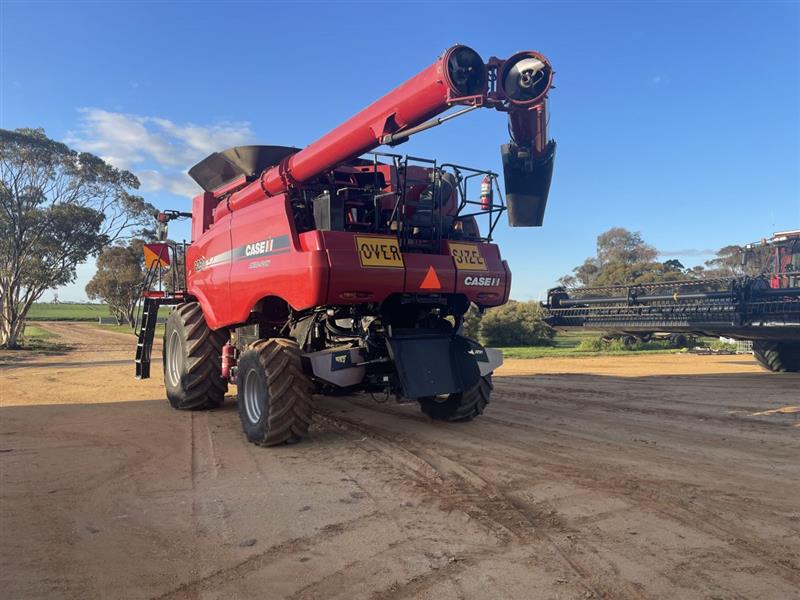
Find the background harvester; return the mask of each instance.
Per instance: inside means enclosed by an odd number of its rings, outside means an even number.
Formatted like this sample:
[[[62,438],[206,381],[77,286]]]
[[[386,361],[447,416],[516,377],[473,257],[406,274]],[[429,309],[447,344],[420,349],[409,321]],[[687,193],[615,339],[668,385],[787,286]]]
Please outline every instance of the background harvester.
[[[164,341],[164,376],[168,399],[175,409],[211,409],[222,402],[229,381],[237,384],[240,419],[249,440],[266,446],[297,440],[306,433],[311,417],[311,394],[362,391],[416,401],[432,419],[467,421],[481,413],[490,399],[492,371],[503,361],[500,353],[457,334],[464,314],[472,302],[482,309],[507,303],[512,276],[491,236],[506,208],[511,226],[541,226],[552,176],[555,143],[547,139],[547,96],[554,71],[542,55],[530,51],[486,62],[470,47],[452,46],[433,64],[304,149],[279,146],[245,146],[214,153],[189,171],[205,192],[192,200],[192,241],[185,250],[185,273],[172,269],[178,280],[168,293],[156,284],[162,263],[155,260],[145,291],[137,354],[137,377],[148,378],[156,312],[161,304],[177,305],[166,325]],[[416,134],[483,106],[507,113],[511,140],[501,147],[506,198],[492,171],[395,154],[370,152],[382,144],[396,146]],[[180,254],[174,246],[164,243],[162,254]],[[182,215],[169,212],[165,221]],[[452,106],[458,110],[438,117]]]

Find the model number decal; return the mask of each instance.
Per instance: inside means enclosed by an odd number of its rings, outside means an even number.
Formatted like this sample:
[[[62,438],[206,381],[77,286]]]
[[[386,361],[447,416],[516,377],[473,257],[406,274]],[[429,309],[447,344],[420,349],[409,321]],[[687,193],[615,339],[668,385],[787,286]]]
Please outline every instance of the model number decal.
[[[285,253],[290,251],[290,240],[288,235],[282,235],[272,238],[268,238],[237,247],[233,249],[207,258],[201,257],[193,262],[195,273],[217,266],[230,263],[234,261],[239,261]],[[258,261],[258,264],[250,264],[248,268],[269,267],[269,261]]]
[[[492,287],[499,286],[501,283],[501,278],[497,277],[488,277],[468,276],[464,278],[464,285],[469,286]]]
[[[480,271],[484,271],[488,270],[485,260],[482,255],[478,246],[473,244],[449,243],[449,248],[457,270]]]
[[[377,267],[404,268],[404,263],[397,238],[387,238],[367,236],[355,236],[355,240],[361,266],[364,267]]]

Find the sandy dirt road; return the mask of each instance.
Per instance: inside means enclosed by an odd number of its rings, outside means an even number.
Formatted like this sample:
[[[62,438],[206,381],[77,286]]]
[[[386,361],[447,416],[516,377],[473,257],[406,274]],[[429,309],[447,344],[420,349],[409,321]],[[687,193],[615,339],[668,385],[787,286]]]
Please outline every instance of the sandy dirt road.
[[[486,415],[467,425],[431,423],[414,405],[376,404],[368,397],[321,398],[309,438],[297,445],[265,450],[245,443],[233,400],[214,412],[180,413],[170,409],[163,397],[159,367],[149,382],[132,379],[132,337],[74,324],[49,324],[74,350],[65,354],[0,365],[0,596],[11,598],[277,598],[586,599],[591,598],[800,599],[800,375],[762,373],[749,357],[658,356],[511,361],[497,374],[493,399]]]

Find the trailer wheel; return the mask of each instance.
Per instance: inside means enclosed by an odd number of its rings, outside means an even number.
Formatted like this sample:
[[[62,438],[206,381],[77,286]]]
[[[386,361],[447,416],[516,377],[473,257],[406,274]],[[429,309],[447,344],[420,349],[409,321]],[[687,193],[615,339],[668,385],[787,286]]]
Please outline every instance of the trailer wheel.
[[[482,414],[490,400],[491,392],[493,388],[490,374],[481,378],[476,386],[464,392],[450,394],[445,398],[423,398],[419,400],[421,409],[424,413],[433,419],[451,422],[467,422]]]
[[[632,335],[626,335],[622,337],[622,343],[625,348],[631,348],[637,345],[639,340],[636,336]]]
[[[237,381],[239,414],[243,429],[249,441],[262,446],[272,446],[284,443],[295,443],[306,435],[312,418],[312,397],[313,385],[303,371],[299,346],[293,340],[278,338],[256,341],[242,354],[238,361]]]
[[[689,341],[687,336],[683,334],[679,333],[672,333],[669,339],[673,347],[678,348],[687,348],[689,345]]]
[[[200,305],[195,302],[178,305],[170,315],[165,326],[163,353],[164,380],[168,399],[172,407],[179,410],[193,410],[215,408],[222,404],[227,388],[227,383],[221,376],[221,358],[222,348],[228,340],[228,332],[224,330],[211,330],[206,323]]]
[[[755,340],[753,343],[753,350],[754,356],[761,366],[771,371],[778,372],[796,372],[800,371],[800,342],[778,342],[762,340]]]

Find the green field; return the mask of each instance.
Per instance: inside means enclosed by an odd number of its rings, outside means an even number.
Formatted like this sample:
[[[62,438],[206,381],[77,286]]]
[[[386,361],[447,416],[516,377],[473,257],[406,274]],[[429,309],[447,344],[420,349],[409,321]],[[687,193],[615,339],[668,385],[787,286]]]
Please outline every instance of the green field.
[[[113,317],[105,304],[42,303],[34,303],[28,314],[28,320],[35,321],[43,321],[47,320],[54,321],[64,320],[71,321],[95,321],[100,317]]]
[[[41,327],[34,325],[26,325],[24,333],[25,340],[45,340],[54,337],[52,333],[46,330]]]
[[[67,345],[61,343],[55,335],[41,327],[32,324],[28,324],[20,341],[21,349],[9,350],[0,350],[0,364],[4,364],[13,363],[32,356],[44,355],[60,354],[70,349]]]
[[[506,358],[532,359],[550,357],[585,357],[603,355],[622,355],[640,353],[673,353],[679,350],[648,345],[642,348],[634,350],[610,349],[597,350],[581,348],[581,343],[585,340],[592,340],[600,335],[596,332],[570,331],[558,333],[553,346],[511,347],[501,348]],[[29,313],[28,321],[81,321],[97,323],[98,317],[111,318],[112,316],[105,304],[38,303],[33,305]],[[26,335],[31,341],[44,342],[50,334],[42,329],[32,324],[27,327]],[[131,328],[126,325],[104,324],[99,326],[107,330],[133,334]],[[170,310],[169,305],[160,308],[160,317],[166,318]],[[163,336],[163,325],[158,325],[155,337]]]
[[[106,304],[74,303],[37,303],[32,305],[27,317],[29,321],[97,321],[99,317],[109,318],[113,317]],[[166,318],[170,310],[170,306],[161,306],[158,316]]]
[[[662,348],[633,350],[614,350],[592,351],[582,350],[575,347],[564,347],[554,346],[552,347],[511,347],[501,348],[504,358],[509,359],[513,358],[520,359],[532,359],[552,357],[584,357],[614,355],[664,354],[679,353],[683,350]]]
[[[501,348],[505,358],[530,359],[552,357],[586,357],[604,355],[627,355],[645,353],[649,354],[656,353],[676,353],[682,350],[670,348],[666,344],[659,342],[647,343],[640,348],[632,349],[623,349],[617,344],[609,348],[597,349],[590,349],[592,341],[597,339],[601,335],[597,332],[573,331],[557,332],[553,346],[509,347]]]
[[[105,324],[100,325],[96,325],[100,328],[105,330],[134,335],[135,333],[132,328],[127,325]],[[164,330],[164,325],[159,323],[156,327],[155,334],[156,338],[163,336]]]

